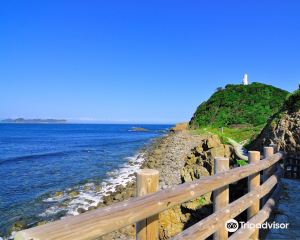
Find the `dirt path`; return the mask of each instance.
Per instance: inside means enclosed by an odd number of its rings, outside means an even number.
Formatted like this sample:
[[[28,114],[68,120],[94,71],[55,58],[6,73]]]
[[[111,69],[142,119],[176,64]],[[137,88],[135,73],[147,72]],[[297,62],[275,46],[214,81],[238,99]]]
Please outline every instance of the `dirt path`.
[[[248,161],[248,153],[246,149],[241,144],[230,138],[228,138],[228,140],[234,148],[236,154],[240,159]]]

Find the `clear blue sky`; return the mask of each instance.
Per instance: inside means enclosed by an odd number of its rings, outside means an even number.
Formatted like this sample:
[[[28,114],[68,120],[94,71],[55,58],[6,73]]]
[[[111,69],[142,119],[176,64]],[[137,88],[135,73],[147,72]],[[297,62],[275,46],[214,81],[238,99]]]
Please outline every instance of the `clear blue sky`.
[[[198,105],[212,94],[216,88],[231,83],[240,83],[244,72],[248,73],[250,81],[256,81],[274,85],[290,91],[297,89],[300,78],[300,1],[277,0],[255,1],[220,1],[123,1],[75,1],[45,1],[26,1],[2,0],[0,6],[0,118],[12,117],[65,118],[75,121],[79,120],[137,122],[159,122],[170,123],[188,120]]]

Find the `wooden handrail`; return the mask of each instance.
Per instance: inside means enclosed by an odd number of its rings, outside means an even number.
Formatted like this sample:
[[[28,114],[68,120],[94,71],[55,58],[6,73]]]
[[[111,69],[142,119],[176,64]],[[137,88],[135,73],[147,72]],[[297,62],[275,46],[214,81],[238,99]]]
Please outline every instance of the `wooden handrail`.
[[[245,224],[261,224],[265,222],[270,216],[272,211],[274,208],[279,197],[280,187],[280,185],[278,185],[275,190],[262,209]],[[254,233],[255,229],[256,228],[240,228],[239,230],[232,235],[229,239],[229,240],[233,240],[248,239]]]
[[[204,239],[208,237],[218,230],[220,227],[224,226],[226,221],[233,218],[237,216],[248,208],[256,201],[260,199],[270,192],[276,184],[277,184],[282,173],[282,169],[278,169],[278,171],[272,176],[262,185],[235,201],[231,203],[226,207],[220,210],[215,212],[209,216],[190,227],[182,232],[175,236],[172,240],[183,240],[200,239]],[[248,239],[246,238],[236,238],[239,239]]]
[[[62,240],[77,239],[93,239],[100,236],[134,223],[159,213],[169,208],[190,200],[194,199],[200,196],[232,183],[268,168],[279,161],[285,155],[282,153],[278,153],[254,164],[250,164],[211,176],[202,178],[189,183],[185,183],[168,189],[159,191],[155,193],[125,201],[106,207],[86,212],[77,216],[68,217],[63,219],[40,226],[21,231],[16,234],[15,239],[20,240],[45,239],[49,240],[58,239]]]

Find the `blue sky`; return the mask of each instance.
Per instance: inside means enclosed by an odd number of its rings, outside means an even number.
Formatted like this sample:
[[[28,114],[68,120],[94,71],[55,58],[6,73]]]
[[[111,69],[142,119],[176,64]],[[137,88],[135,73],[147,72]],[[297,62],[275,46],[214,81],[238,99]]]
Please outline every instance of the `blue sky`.
[[[12,117],[65,118],[75,121],[81,120],[103,122],[126,122],[171,123],[189,120],[197,106],[214,92],[216,88],[231,83],[240,83],[244,72],[248,73],[250,82],[255,81],[266,83],[291,91],[296,89],[300,81],[300,13],[300,1],[281,1],[272,0],[260,1],[175,1],[113,1],[53,1],[0,1],[0,118]]]

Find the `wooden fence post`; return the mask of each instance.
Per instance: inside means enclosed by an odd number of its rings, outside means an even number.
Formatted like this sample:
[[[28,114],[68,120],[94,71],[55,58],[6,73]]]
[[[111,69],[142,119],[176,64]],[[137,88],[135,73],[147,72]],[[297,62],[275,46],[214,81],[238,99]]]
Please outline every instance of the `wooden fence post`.
[[[264,170],[263,173],[263,183],[272,175],[273,171],[273,166],[271,166],[271,167]],[[266,158],[271,157],[274,153],[274,148],[272,147],[264,147],[264,158]],[[263,206],[266,202],[270,195],[271,194],[267,194],[264,198],[263,196],[262,203]]]
[[[137,196],[143,196],[157,191],[159,187],[159,173],[157,170],[151,169],[142,169],[138,171],[136,175],[137,185],[136,190],[137,188]],[[158,238],[159,233],[158,222],[158,214],[157,214],[141,221],[136,224],[136,239],[139,240],[157,240]]]
[[[273,144],[269,144],[271,145],[269,146],[274,148],[274,153],[275,155],[278,151],[278,146],[276,144],[272,143]]]
[[[228,185],[214,191],[213,194],[213,204],[214,212],[215,212],[225,207],[229,204],[229,189]],[[215,174],[229,170],[229,158],[218,157],[214,159],[214,172]],[[225,228],[225,225],[221,228],[214,234],[213,239],[216,240],[227,240],[228,238],[228,232]]]
[[[266,158],[271,157],[274,153],[274,148],[272,147],[264,147],[264,158]],[[263,173],[263,182],[264,182],[270,177],[271,173],[271,171],[272,167],[269,168],[264,170]]]
[[[260,172],[256,172],[258,173],[253,174],[248,177],[248,192],[250,192],[254,190],[258,187],[260,186]],[[250,208],[249,207],[247,212],[248,218],[248,220],[259,212],[260,204],[260,200],[256,200],[256,202],[255,200]],[[249,163],[252,164],[258,163],[260,160],[260,152],[258,151],[249,151]],[[251,235],[251,239],[255,240],[259,239],[259,229],[256,229],[252,236]]]

